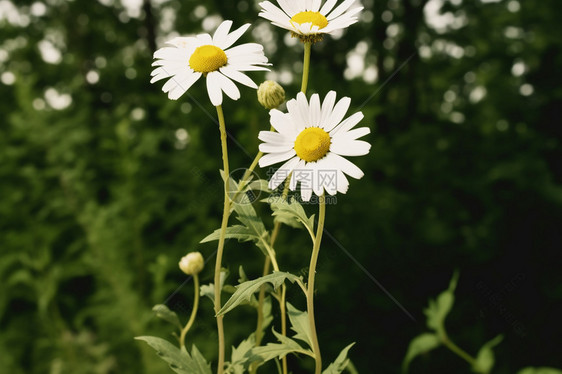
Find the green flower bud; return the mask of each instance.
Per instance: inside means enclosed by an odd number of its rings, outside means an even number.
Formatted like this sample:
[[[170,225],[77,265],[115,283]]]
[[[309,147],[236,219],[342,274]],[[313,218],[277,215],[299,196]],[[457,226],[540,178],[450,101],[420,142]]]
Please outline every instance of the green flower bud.
[[[185,274],[190,275],[195,275],[199,274],[202,270],[204,266],[204,261],[203,257],[200,252],[192,252],[183,257],[182,257],[179,263],[180,268]]]
[[[259,103],[264,107],[269,110],[278,108],[282,104],[285,102],[285,91],[281,85],[276,82],[272,81],[264,81],[259,87],[257,92],[258,98]]]

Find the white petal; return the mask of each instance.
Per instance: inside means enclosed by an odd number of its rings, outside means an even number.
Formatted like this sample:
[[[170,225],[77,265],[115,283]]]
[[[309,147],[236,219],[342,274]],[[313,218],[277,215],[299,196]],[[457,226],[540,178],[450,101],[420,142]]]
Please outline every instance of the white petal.
[[[293,170],[300,160],[298,157],[293,157],[281,166],[274,174],[271,178],[269,182],[269,188],[273,190],[277,188],[280,184],[284,182],[288,176],[292,173]]]
[[[266,143],[262,143],[259,145],[259,149],[261,152],[268,153],[282,153],[287,152],[293,149],[293,144],[286,144]]]
[[[321,4],[321,0],[313,0],[312,5],[311,11],[312,10],[314,12],[318,12],[320,9]]]
[[[218,72],[217,73],[216,71],[218,80],[220,83],[221,88],[230,98],[234,100],[238,100],[239,99],[241,95],[239,90],[237,87],[229,78]]]
[[[156,59],[161,59],[169,61],[188,61],[188,56],[185,49],[172,47],[164,47],[159,49],[155,52],[153,57]]]
[[[350,140],[355,140],[368,134],[371,132],[370,128],[366,127],[361,127],[363,128],[359,128],[351,130],[345,133],[341,133],[337,136],[341,136],[343,138]]]
[[[330,91],[326,96],[322,104],[320,125],[323,129],[329,122],[329,118],[333,110],[334,105],[336,100],[336,92],[334,91]]]
[[[223,45],[223,50],[228,48],[238,40],[248,29],[251,25],[252,24],[246,24],[229,34],[226,38],[226,40]]]
[[[259,136],[258,134],[258,139],[264,142],[271,143],[273,143],[281,145],[291,145],[294,143],[294,139],[288,138],[282,134],[278,133],[279,132],[267,131],[260,131]]]
[[[327,17],[328,21],[330,21],[336,18],[342,14],[348,9],[352,6],[355,1],[356,0],[346,0],[342,3],[331,12]]]
[[[310,201],[313,191],[313,189],[309,186],[304,186],[304,188],[301,182],[301,187],[300,192],[302,200],[306,202]]]
[[[212,39],[212,37],[208,34],[199,34],[195,37],[203,44],[201,45],[211,45],[213,44]]]
[[[360,156],[368,154],[371,147],[371,145],[365,141],[355,140],[348,140],[344,139],[342,140],[335,137],[330,146],[330,151],[342,156]]]
[[[313,94],[310,100],[309,109],[309,124],[312,126],[318,126],[320,125],[321,115],[321,111],[319,95],[317,94]]]
[[[337,191],[344,194],[347,193],[349,186],[349,182],[347,178],[341,170],[337,170]]]
[[[283,113],[276,109],[270,110],[270,123],[279,133],[288,138],[296,139],[297,133],[296,126],[295,126],[293,118],[288,114]]]
[[[350,130],[360,122],[364,117],[363,113],[361,112],[357,112],[342,122],[329,133],[333,137],[338,136],[347,132]]]
[[[246,75],[236,70],[229,66],[225,66],[221,68],[220,67],[220,72],[224,74],[226,76],[235,81],[245,85],[252,88],[257,89],[258,87],[256,83]]]
[[[334,166],[334,169],[340,169],[346,174],[356,179],[363,178],[364,174],[357,166],[345,158],[334,153],[329,152],[326,157],[328,162],[329,159],[330,164]]]
[[[281,153],[273,153],[267,154],[262,157],[259,162],[260,167],[266,167],[271,165],[277,163],[284,161],[296,155],[296,153],[293,149],[289,150],[289,151]]]
[[[208,74],[206,80],[207,84],[207,88],[210,100],[213,105],[216,106],[222,105],[222,94],[219,75],[221,74],[217,72],[212,72]]]
[[[309,105],[305,94],[301,92],[299,92],[296,99],[297,103],[297,108],[300,112],[300,116],[303,120],[306,127],[312,125],[309,121]]]
[[[182,95],[200,78],[202,74],[200,73],[194,73],[180,82],[180,83],[176,88],[169,91],[168,96],[171,100],[176,100]]]
[[[262,17],[268,19],[272,21],[284,23],[289,24],[290,18],[287,14],[277,7],[270,2],[267,1],[259,3],[259,5],[264,11],[258,15]]]
[[[337,2],[337,0],[327,0],[320,10],[320,13],[325,16],[331,11]]]
[[[324,130],[329,132],[341,122],[348,110],[352,100],[348,97],[343,97],[345,98],[340,99],[329,116],[325,124]]]
[[[287,15],[291,17],[295,15],[295,14],[299,12],[297,7],[294,6],[294,2],[290,0],[277,0],[282,9]]]
[[[292,120],[295,127],[295,131],[302,131],[305,127],[308,116],[303,117],[296,99],[292,99],[286,103],[286,107],[287,105],[288,114]]]
[[[226,20],[219,25],[213,36],[213,44],[217,46],[222,49],[225,49],[224,45],[226,41],[229,32],[233,23],[231,20]]]
[[[225,51],[225,54],[229,57],[235,56],[238,55],[245,55],[255,53],[260,53],[262,56],[264,50],[263,46],[257,43],[245,43],[232,48]]]
[[[301,170],[302,171],[305,167],[305,161],[297,157],[298,161],[297,165],[294,167],[293,172],[291,177],[290,186],[291,191],[295,191],[298,181],[297,176]]]

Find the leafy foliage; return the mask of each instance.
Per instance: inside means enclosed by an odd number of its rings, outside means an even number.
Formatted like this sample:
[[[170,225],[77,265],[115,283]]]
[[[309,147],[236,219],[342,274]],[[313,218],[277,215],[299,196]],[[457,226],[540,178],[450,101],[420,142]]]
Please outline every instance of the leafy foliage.
[[[173,371],[178,374],[211,374],[210,365],[205,360],[194,344],[191,355],[185,350],[181,350],[165,340],[157,337],[143,336],[135,339],[144,341],[153,348],[161,359],[168,363],[168,364]]]

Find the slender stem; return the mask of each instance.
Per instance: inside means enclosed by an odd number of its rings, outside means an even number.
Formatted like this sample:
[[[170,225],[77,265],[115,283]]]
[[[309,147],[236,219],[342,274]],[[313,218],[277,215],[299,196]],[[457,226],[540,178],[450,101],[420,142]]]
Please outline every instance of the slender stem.
[[[281,323],[281,332],[282,336],[286,336],[287,334],[286,308],[286,294],[287,288],[285,284],[283,284],[281,290],[281,298],[279,302],[280,303]],[[285,355],[282,359],[283,370],[283,374],[287,374],[288,372],[288,368],[287,359]]]
[[[228,195],[229,187],[229,166],[228,159],[227,136],[223,111],[221,106],[216,106],[221,136],[223,167],[225,177],[224,184],[224,206],[218,246],[216,258],[214,282],[215,288],[215,312],[217,315],[221,307],[221,290],[220,279],[224,246],[227,226],[230,213],[230,199]],[[223,322],[224,316],[217,316],[218,344],[218,363],[217,374],[223,374],[224,370],[225,352],[225,348],[224,327]]]
[[[194,283],[194,303],[190,318],[184,328],[182,329],[180,337],[180,346],[181,348],[185,347],[185,338],[187,333],[193,325],[198,310],[199,300],[199,278],[197,274],[193,275]]]
[[[466,361],[472,366],[474,366],[476,362],[476,359],[474,358],[465,351],[459,347],[453,342],[451,341],[447,335],[448,334],[444,334],[441,339],[442,339],[443,344],[450,350],[458,356]]]
[[[325,196],[321,195],[319,203],[319,215],[317,231],[313,247],[309,270],[307,289],[307,309],[313,347],[312,348],[315,355],[316,365],[315,374],[321,374],[322,364],[320,349],[316,329],[314,311],[314,286],[315,282],[316,268],[322,237],[325,219],[326,206],[325,205]]]
[[[312,43],[310,42],[305,42],[304,45],[304,55],[303,70],[302,81],[301,92],[306,93],[308,85],[309,73],[310,67],[310,63],[311,49]]]

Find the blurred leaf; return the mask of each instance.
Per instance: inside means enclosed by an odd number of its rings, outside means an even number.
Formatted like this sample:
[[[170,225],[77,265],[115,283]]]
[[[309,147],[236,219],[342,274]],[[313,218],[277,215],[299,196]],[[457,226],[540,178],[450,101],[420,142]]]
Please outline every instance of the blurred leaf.
[[[162,304],[159,304],[154,306],[152,310],[156,315],[157,317],[162,319],[170,323],[175,326],[180,330],[183,328],[177,315],[174,311],[170,310],[166,305]]]
[[[255,335],[252,333],[248,338],[240,343],[237,347],[233,347],[232,350],[231,361],[228,366],[225,370],[225,374],[243,374],[247,364],[249,358],[248,354],[255,345]]]
[[[312,351],[303,348],[295,341],[278,333],[273,329],[274,334],[281,343],[269,343],[265,346],[256,347],[250,350],[249,356],[250,354],[249,362],[258,362],[263,363],[275,358],[281,359],[290,353],[296,353],[305,354],[313,357]]]
[[[440,338],[436,334],[426,333],[416,337],[411,341],[406,355],[402,365],[402,369],[403,373],[406,373],[410,364],[413,359],[434,349],[440,346],[441,342]]]
[[[191,356],[186,350],[181,350],[167,341],[158,337],[146,336],[138,337],[134,339],[144,341],[155,350],[159,357],[167,363],[173,371],[179,374],[211,374],[210,366],[203,357],[195,346],[192,347],[192,352]]]
[[[427,326],[441,335],[444,335],[444,323],[447,316],[453,307],[454,301],[454,293],[458,281],[459,273],[455,272],[450,282],[449,288],[438,296],[436,300],[429,300],[429,306],[424,311],[427,317]]]
[[[484,374],[488,374],[494,366],[495,361],[495,357],[492,348],[499,344],[503,340],[503,336],[499,335],[490,341],[484,344],[478,353],[476,357],[476,361],[473,367],[473,371]]]
[[[207,285],[202,285],[200,288],[200,295],[206,297],[208,297],[213,303],[214,305],[215,295],[215,290],[214,283],[211,283]],[[224,290],[224,284],[230,272],[226,269],[222,269],[221,271],[220,278],[221,290]]]
[[[347,357],[349,349],[356,343],[352,343],[344,348],[340,353],[334,362],[329,365],[321,374],[339,374],[346,369],[349,363],[349,359]]]
[[[562,370],[558,369],[545,367],[535,368],[531,367],[527,367],[527,368],[522,369],[516,374],[562,374]]]
[[[314,215],[308,217],[301,204],[295,199],[291,199],[291,201],[283,199],[279,196],[274,196],[262,201],[269,203],[273,212],[272,214],[275,218],[275,221],[277,221],[295,228],[305,228],[313,238],[314,236]]]

